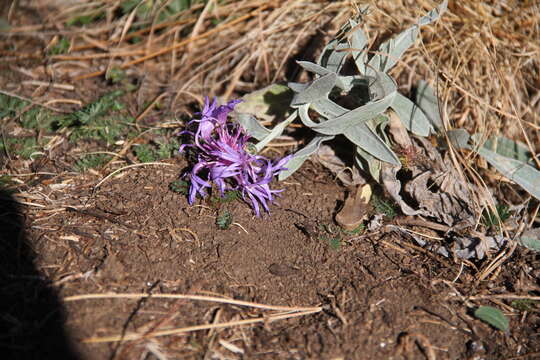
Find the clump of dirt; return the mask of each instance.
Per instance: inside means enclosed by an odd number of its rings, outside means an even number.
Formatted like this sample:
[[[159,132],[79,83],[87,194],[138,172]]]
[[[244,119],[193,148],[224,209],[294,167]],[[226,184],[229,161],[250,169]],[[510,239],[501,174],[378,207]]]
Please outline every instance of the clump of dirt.
[[[141,353],[160,353],[169,358],[291,358],[403,359],[426,357],[430,359],[504,358],[514,354],[518,345],[524,351],[538,345],[537,340],[527,339],[523,332],[538,327],[538,317],[529,318],[528,325],[520,326],[518,318],[513,323],[513,334],[505,335],[472,318],[463,304],[464,291],[470,292],[471,272],[403,246],[404,241],[385,233],[359,235],[332,229],[333,216],[342,202],[344,192],[322,168],[309,164],[283,184],[286,192],[269,214],[257,219],[247,204],[236,202],[216,206],[208,202],[189,207],[185,196],[170,190],[168,185],[177,178],[185,163],[179,160],[162,166],[149,165],[124,171],[94,189],[95,179],[82,178],[65,186],[60,198],[52,185],[43,185],[41,191],[62,206],[53,210],[36,212],[27,219],[38,268],[53,282],[61,297],[97,293],[203,294],[265,304],[288,306],[322,306],[322,311],[301,317],[240,327],[229,327],[156,337],[151,334],[165,329],[252,319],[266,312],[232,305],[179,299],[97,299],[64,302],[67,332],[76,345],[82,359],[139,358]],[[134,332],[148,337],[134,341],[95,343],[83,343],[85,339],[113,335],[128,335]],[[232,225],[226,230],[219,230],[215,217],[225,210],[232,214]]]

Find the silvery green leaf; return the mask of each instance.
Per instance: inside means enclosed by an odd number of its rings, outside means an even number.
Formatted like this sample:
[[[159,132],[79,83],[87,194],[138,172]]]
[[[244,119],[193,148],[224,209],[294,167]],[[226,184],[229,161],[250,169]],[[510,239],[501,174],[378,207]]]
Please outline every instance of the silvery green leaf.
[[[291,104],[294,108],[323,98],[326,98],[335,85],[336,84],[337,76],[335,73],[330,73],[315,80],[303,91],[295,95]]]
[[[328,135],[336,135],[344,132],[349,128],[362,123],[383,113],[393,102],[397,91],[396,85],[392,78],[386,74],[377,72],[377,83],[381,88],[384,96],[379,100],[368,103],[335,118],[330,119],[327,121],[313,126],[312,129],[320,133]]]
[[[294,111],[288,118],[277,125],[275,126],[269,134],[258,142],[255,146],[255,147],[258,153],[259,152],[271,141],[282,134],[283,130],[297,117],[298,113],[297,111]]]
[[[398,92],[391,106],[398,116],[405,127],[407,129],[417,135],[425,137],[428,136],[433,129],[428,119],[419,107],[417,106],[410,100]]]
[[[503,136],[499,136],[492,138],[488,139],[483,145],[486,149],[495,151],[499,154],[506,157],[521,161],[525,163],[532,162],[532,157],[531,153],[526,145],[520,142],[514,141]]]
[[[448,0],[444,0],[440,5],[433,9],[424,16],[423,17],[419,19],[418,24],[421,26],[427,25],[435,21],[436,20],[447,10]]]
[[[322,76],[332,72],[326,68],[317,64],[307,61],[296,61],[298,65],[299,65],[306,70],[315,74]]]
[[[327,98],[324,99],[321,99],[311,103],[311,107],[320,114],[326,118],[333,118],[341,116],[351,111],[335,103]]]
[[[399,160],[392,150],[388,146],[364,121],[354,126],[350,127],[343,133],[351,142],[380,160],[388,162],[395,165],[400,165]]]
[[[309,104],[305,104],[305,105],[300,106],[298,110],[299,116],[303,124],[307,127],[312,128],[312,127],[317,125],[317,123],[312,120],[309,115]]]
[[[345,62],[345,59],[348,54],[347,50],[349,47],[349,43],[343,42],[337,39],[333,39],[335,40],[330,41],[327,45],[323,50],[318,60],[318,64],[335,73],[338,75],[342,67]]]
[[[270,134],[271,131],[262,126],[256,118],[252,114],[239,113],[236,119],[241,126],[246,130],[248,134],[258,140],[262,140],[263,139]]]
[[[480,155],[481,155],[493,166],[507,178],[515,182],[537,199],[540,199],[540,172],[532,166],[519,160],[506,157],[482,147],[477,150]]]
[[[458,149],[471,149],[471,147],[468,143],[470,138],[470,134],[464,129],[459,128],[461,129],[457,129],[449,130],[446,133],[446,134],[451,144]]]
[[[441,119],[440,114],[438,103],[438,99],[433,89],[429,85],[426,81],[420,80],[417,86],[415,103],[420,107],[427,117],[430,122],[437,131],[442,131],[444,128],[443,123]]]
[[[288,169],[281,172],[277,178],[281,181],[285,179],[291,175],[298,170],[303,163],[309,158],[309,156],[315,153],[323,142],[330,140],[334,138],[334,136],[319,136],[321,135],[315,137],[312,141],[303,148],[294,154],[292,158],[283,166]]]
[[[522,245],[531,250],[535,251],[540,252],[540,228],[534,228],[526,231],[518,238],[518,242]]]
[[[328,69],[316,64],[308,61],[297,61],[298,66],[299,65],[306,70],[311,72],[319,76],[323,76],[328,74],[332,72],[333,71],[328,70]],[[338,76],[336,82],[336,86],[342,89],[347,90],[347,89],[343,82],[342,81],[343,76]]]
[[[367,52],[368,39],[364,31],[360,27],[351,33],[350,42],[350,47],[355,50],[350,51],[358,69],[361,74],[366,74]],[[353,29],[357,26],[357,23],[350,19],[350,24]]]
[[[302,92],[308,88],[310,84],[301,83],[289,82],[287,85],[290,89],[297,93],[298,93]]]
[[[357,152],[357,156],[355,158],[357,166],[365,172],[369,173],[375,181],[380,182],[380,175],[382,163],[381,161],[373,156],[369,153],[359,147],[356,147]]]
[[[411,27],[400,33],[397,37],[389,39],[389,40],[381,44],[378,50],[380,54],[374,55],[380,57],[380,62],[379,71],[388,72],[401,58],[403,54],[410,46],[414,44],[419,32],[419,26],[415,24]]]
[[[422,17],[416,24],[400,33],[397,37],[387,40],[381,44],[378,50],[379,54],[373,56],[369,63],[370,66],[379,71],[386,72],[390,70],[397,62],[401,58],[403,54],[415,41],[419,32],[419,27],[429,24],[438,19],[447,8],[447,0],[446,0],[436,8],[430,11],[427,15]]]

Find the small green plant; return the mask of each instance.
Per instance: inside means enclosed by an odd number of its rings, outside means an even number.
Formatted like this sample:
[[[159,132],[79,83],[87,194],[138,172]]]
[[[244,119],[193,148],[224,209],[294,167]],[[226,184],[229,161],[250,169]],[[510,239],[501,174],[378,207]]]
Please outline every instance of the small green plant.
[[[87,12],[83,14],[76,15],[72,17],[66,21],[66,26],[82,26],[87,25],[102,19],[105,17],[105,12],[99,9],[95,9]]]
[[[214,196],[210,197],[210,202],[215,206],[222,204],[233,202],[242,198],[241,193],[240,191],[226,191],[223,196]]]
[[[0,151],[12,154],[19,156],[24,159],[30,159],[34,155],[40,151],[40,147],[35,137],[16,138],[12,138],[0,139]]]
[[[335,250],[339,250],[342,244],[342,236],[343,230],[340,228],[331,224],[321,224],[319,227],[319,231],[322,233],[319,236],[319,240],[327,243],[331,248]]]
[[[359,224],[358,227],[354,229],[349,231],[350,230],[341,229],[342,233],[349,236],[353,235],[357,235],[362,234],[365,230],[365,225],[363,224]]]
[[[0,119],[7,117],[12,117],[17,115],[22,108],[28,104],[27,102],[14,97],[8,96],[0,93]]]
[[[225,230],[229,229],[230,225],[232,224],[233,220],[232,214],[227,210],[223,210],[218,216],[216,219],[216,224],[220,230]]]
[[[371,202],[372,205],[377,214],[383,214],[387,219],[391,220],[397,215],[397,211],[394,203],[378,195],[374,194],[372,197]]]
[[[154,146],[150,144],[143,144],[139,145],[134,148],[134,152],[140,162],[151,162],[169,158],[171,158],[176,150],[178,149],[179,145],[176,140],[172,140],[169,142],[159,142]]]
[[[534,300],[528,299],[520,299],[512,301],[510,305],[515,309],[516,309],[522,312],[537,312],[539,311],[537,307],[538,303],[539,302]]]
[[[151,145],[147,144],[141,144],[135,147],[134,148],[134,152],[140,162],[144,163],[148,162],[152,162],[156,161],[157,157],[156,158],[155,152]]]
[[[67,53],[70,47],[70,42],[67,38],[63,37],[57,42],[57,43],[48,50],[48,55],[58,55]]]
[[[99,141],[104,141],[108,146],[114,143],[125,135],[127,126],[134,122],[134,118],[117,115],[115,116],[104,116],[98,117],[91,122],[74,128],[69,137],[71,142],[75,142],[81,139],[91,139]]]
[[[175,180],[169,184],[169,189],[174,192],[184,195],[188,195],[189,191],[189,186],[190,186],[189,182],[188,182],[184,180]]]
[[[89,154],[84,156],[80,159],[74,164],[74,169],[78,172],[84,172],[92,168],[97,168],[103,165],[111,159],[111,157],[105,154]]]
[[[57,117],[52,112],[47,109],[35,106],[31,108],[27,111],[22,114],[20,118],[21,126],[27,129],[39,130],[43,129],[47,131],[53,131],[53,127],[52,124],[56,121]]]
[[[110,80],[113,84],[116,84],[121,82],[126,78],[126,74],[123,70],[118,67],[112,67],[107,71],[106,76],[106,80]]]
[[[124,94],[124,92],[120,90],[116,90],[103,96],[96,101],[87,105],[81,109],[60,118],[57,124],[57,127],[61,128],[81,126],[89,124],[103,116],[107,115],[111,112],[123,109],[123,105],[116,99]]]
[[[49,110],[41,107],[35,106],[28,108],[25,112],[25,108],[30,107],[30,102],[2,94],[0,94],[0,119],[8,117],[14,117],[20,115],[20,121],[22,126],[27,129],[41,129],[52,130],[51,125],[55,118]]]
[[[504,204],[497,204],[495,207],[496,213],[491,209],[484,209],[482,216],[482,222],[485,226],[485,227],[489,229],[494,228],[499,228],[501,223],[503,223],[510,218],[511,215],[508,206]],[[499,221],[500,218],[500,223]]]

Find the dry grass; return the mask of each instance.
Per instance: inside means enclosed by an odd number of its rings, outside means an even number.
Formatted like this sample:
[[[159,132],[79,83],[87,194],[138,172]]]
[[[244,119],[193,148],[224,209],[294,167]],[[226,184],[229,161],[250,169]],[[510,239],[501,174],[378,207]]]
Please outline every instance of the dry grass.
[[[45,2],[29,2],[23,5],[45,15],[45,21],[15,26],[0,38],[5,49],[8,42],[39,42],[44,50],[51,49],[63,36],[71,42],[68,54],[48,56],[38,51],[26,52],[24,43],[15,51],[2,50],[2,54],[9,67],[24,73],[35,86],[68,91],[59,85],[74,87],[84,86],[83,80],[105,75],[113,68],[125,69],[128,74],[143,79],[139,97],[149,100],[166,92],[172,108],[207,95],[219,94],[227,98],[235,94],[252,91],[274,81],[283,81],[286,64],[293,56],[310,57],[301,50],[313,36],[331,34],[356,10],[353,1],[315,1],[293,0],[262,1],[258,0],[226,1],[199,3],[158,23],[158,1],[146,19],[139,19],[135,10],[119,16],[119,1],[69,2],[50,0]],[[517,1],[510,3],[495,1],[463,1],[450,3],[449,10],[439,22],[422,30],[422,44],[410,50],[393,72],[401,81],[402,90],[408,91],[418,79],[425,78],[439,88],[449,127],[465,127],[474,132],[495,133],[526,141],[534,148],[539,146],[540,74],[540,24],[539,5],[533,1]],[[368,1],[370,8],[365,20],[365,27],[371,39],[377,42],[403,29],[436,3],[430,0],[423,0],[411,4],[406,1]],[[100,10],[104,17],[82,27],[66,26],[68,19]],[[29,56],[47,63],[23,68],[17,64]],[[10,21],[17,23],[17,7],[12,5]],[[320,49],[325,39],[319,38],[313,48]],[[136,36],[140,41],[131,43]]]

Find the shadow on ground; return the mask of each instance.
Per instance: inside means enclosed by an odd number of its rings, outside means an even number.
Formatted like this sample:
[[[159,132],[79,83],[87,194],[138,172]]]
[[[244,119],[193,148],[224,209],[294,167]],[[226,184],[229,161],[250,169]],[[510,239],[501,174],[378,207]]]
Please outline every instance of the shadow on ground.
[[[34,255],[24,231],[24,219],[16,202],[8,192],[0,187],[0,347],[3,359],[79,359],[64,329],[64,310],[55,291],[50,285],[49,281],[34,266]]]

